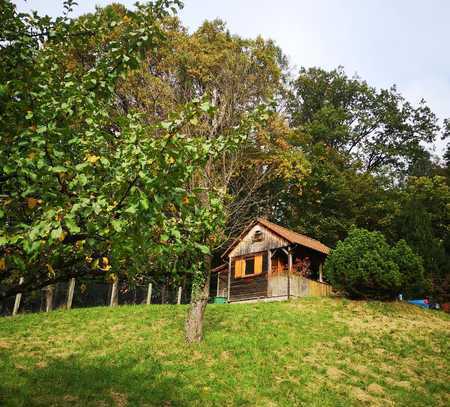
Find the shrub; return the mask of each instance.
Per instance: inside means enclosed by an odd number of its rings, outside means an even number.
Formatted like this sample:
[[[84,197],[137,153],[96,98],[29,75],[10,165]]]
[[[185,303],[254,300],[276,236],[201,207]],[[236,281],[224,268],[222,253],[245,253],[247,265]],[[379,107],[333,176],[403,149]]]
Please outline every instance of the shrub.
[[[381,233],[368,231],[364,229],[352,228],[348,236],[344,241],[340,241],[327,259],[324,268],[325,275],[334,288],[343,291],[353,298],[393,299],[400,291],[403,281],[399,266],[394,260],[393,251]],[[401,255],[402,244],[396,253]],[[409,270],[408,265],[404,267]]]
[[[422,295],[431,288],[431,283],[425,277],[425,272],[422,258],[414,252],[406,242],[406,241],[402,239],[396,243],[397,244],[391,248],[391,255],[393,260],[399,268],[402,278],[401,292],[408,298],[423,296]]]

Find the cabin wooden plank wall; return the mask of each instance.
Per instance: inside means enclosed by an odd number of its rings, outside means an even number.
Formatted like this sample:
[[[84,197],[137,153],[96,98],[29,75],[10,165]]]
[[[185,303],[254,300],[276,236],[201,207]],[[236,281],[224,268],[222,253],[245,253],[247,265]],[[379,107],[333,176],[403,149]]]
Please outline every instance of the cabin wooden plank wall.
[[[331,295],[331,287],[329,284],[323,283],[308,279],[293,273],[290,277],[290,295],[293,297],[318,296],[327,296]],[[268,284],[268,297],[279,297],[288,295],[287,289],[288,285],[288,274],[284,272],[280,273],[272,274]]]
[[[238,258],[232,259],[230,286],[230,301],[235,301],[267,297],[268,278],[267,253],[261,253],[263,257],[262,266],[262,272],[256,275],[240,277],[236,277],[235,269],[236,261]],[[253,255],[258,253],[252,253]]]
[[[263,226],[258,224],[254,226],[229,254],[230,258],[247,255],[247,254],[261,252],[276,248],[288,246],[289,242],[275,234]],[[255,234],[260,232],[260,238],[257,240],[255,240]]]

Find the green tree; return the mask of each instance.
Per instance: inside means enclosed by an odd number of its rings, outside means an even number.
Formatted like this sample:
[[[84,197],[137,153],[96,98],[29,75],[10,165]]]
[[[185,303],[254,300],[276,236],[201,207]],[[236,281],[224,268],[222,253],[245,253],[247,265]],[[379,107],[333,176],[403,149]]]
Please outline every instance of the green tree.
[[[423,258],[426,278],[431,281],[433,294],[440,300],[448,300],[450,296],[450,235],[449,231],[450,217],[450,190],[446,178],[439,176],[433,177],[410,177],[399,198],[399,206],[391,222],[387,225],[385,233],[392,242],[403,238],[413,250]]]
[[[279,95],[283,79],[284,60],[280,50],[272,42],[261,39],[246,39],[231,35],[221,20],[206,22],[190,35],[177,19],[167,17],[162,24],[167,41],[156,56],[150,52],[138,71],[131,74],[121,85],[118,107],[125,111],[134,107],[143,113],[147,122],[151,123],[165,117],[169,111],[177,109],[192,98],[205,94],[209,95],[217,110],[214,119],[198,123],[198,129],[204,137],[212,142],[222,135],[232,134],[241,121],[260,104]],[[211,234],[203,235],[203,245],[209,248],[203,259],[203,267],[209,270],[212,260],[211,255],[220,249],[230,236],[235,234],[250,213],[250,209],[257,201],[257,193],[266,180],[291,175],[298,178],[302,177],[304,159],[301,152],[288,151],[287,147],[276,145],[276,140],[289,131],[285,123],[278,115],[271,114],[266,125],[255,128],[238,149],[224,150],[222,155],[211,158],[192,180],[189,187],[193,189],[200,188],[207,194],[219,192],[224,209],[223,218],[226,222],[226,227],[218,228]],[[192,303],[187,324],[188,341],[201,339],[201,323],[209,294],[209,277],[207,275],[193,278]],[[207,210],[211,201],[207,199],[199,200]]]
[[[313,144],[321,143],[361,163],[364,170],[370,172],[377,172],[387,169],[401,170],[405,168],[409,159],[424,150],[420,143],[434,141],[439,131],[437,119],[423,100],[415,107],[405,100],[394,86],[389,89],[376,90],[358,77],[349,78],[341,67],[330,72],[319,68],[301,69],[298,77],[293,81],[292,90],[288,95],[288,110],[293,126],[300,127],[311,136]]]
[[[326,261],[324,268],[325,276],[336,289],[341,290],[352,298],[393,299],[401,291],[403,280],[399,267],[392,258],[390,247],[381,233],[368,231],[363,229],[353,228],[346,239],[337,243],[336,247]]]
[[[402,277],[401,289],[403,294],[408,298],[412,298],[422,296],[430,292],[430,281],[427,281],[425,277],[425,272],[422,258],[413,251],[403,238],[397,242],[392,248],[391,253],[392,258],[399,268],[399,271]]]

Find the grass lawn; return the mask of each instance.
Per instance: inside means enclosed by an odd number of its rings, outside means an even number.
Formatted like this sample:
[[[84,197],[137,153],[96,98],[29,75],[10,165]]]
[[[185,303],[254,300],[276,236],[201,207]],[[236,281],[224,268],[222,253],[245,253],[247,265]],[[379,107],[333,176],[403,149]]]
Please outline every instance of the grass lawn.
[[[353,405],[450,406],[450,319],[448,315],[398,303],[358,302],[326,298],[307,298],[290,302],[229,305],[208,305],[206,314],[204,343],[188,347],[183,340],[183,329],[186,307],[173,305],[125,306],[114,308],[93,308],[0,318],[0,406],[237,406],[349,406]]]

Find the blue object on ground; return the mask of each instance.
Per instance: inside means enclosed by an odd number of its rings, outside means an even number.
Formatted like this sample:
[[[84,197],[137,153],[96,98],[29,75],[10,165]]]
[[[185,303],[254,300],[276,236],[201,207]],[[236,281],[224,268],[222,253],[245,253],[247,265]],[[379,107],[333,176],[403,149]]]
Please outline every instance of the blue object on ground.
[[[416,299],[412,300],[409,300],[408,303],[410,303],[426,309],[430,308],[429,300],[427,299]]]

